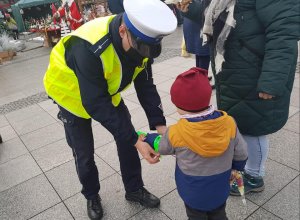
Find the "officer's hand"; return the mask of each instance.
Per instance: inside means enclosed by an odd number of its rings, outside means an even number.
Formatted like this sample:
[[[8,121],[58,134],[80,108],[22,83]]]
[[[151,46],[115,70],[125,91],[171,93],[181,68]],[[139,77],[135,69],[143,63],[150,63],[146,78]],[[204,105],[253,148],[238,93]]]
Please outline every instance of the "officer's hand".
[[[145,160],[146,159],[150,164],[154,164],[158,162],[159,162],[159,160],[160,154],[154,151],[154,149],[147,143],[140,140],[139,139],[135,145],[135,146],[141,154]]]
[[[156,128],[158,134],[162,135],[165,134],[166,130],[167,132],[167,127],[164,125],[159,125],[154,127]]]

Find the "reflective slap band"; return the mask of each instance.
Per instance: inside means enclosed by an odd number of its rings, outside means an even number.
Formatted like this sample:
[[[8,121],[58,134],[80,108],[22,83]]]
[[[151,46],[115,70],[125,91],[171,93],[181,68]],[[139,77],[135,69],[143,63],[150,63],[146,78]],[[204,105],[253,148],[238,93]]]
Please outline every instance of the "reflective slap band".
[[[123,16],[124,21],[126,25],[126,26],[135,37],[139,38],[144,42],[150,44],[158,44],[161,40],[163,38],[153,38],[148,36],[144,34],[134,27],[134,26],[130,21],[126,13],[124,13]]]
[[[136,132],[138,136],[142,135],[146,136],[147,134],[147,133],[140,131],[138,131]]]
[[[158,152],[159,150],[159,144],[162,136],[160,135],[158,135],[155,139],[153,145],[155,152]]]

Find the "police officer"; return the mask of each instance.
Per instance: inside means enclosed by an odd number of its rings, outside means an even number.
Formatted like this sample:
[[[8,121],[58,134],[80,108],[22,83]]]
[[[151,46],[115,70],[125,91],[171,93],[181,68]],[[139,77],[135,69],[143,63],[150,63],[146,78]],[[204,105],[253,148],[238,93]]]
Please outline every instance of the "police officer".
[[[126,89],[133,81],[140,102],[148,118],[150,129],[163,133],[166,129],[166,123],[161,106],[161,101],[153,82],[151,66],[147,61],[160,55],[162,37],[171,33],[176,29],[176,18],[168,7],[159,0],[124,0],[125,13],[96,19],[85,24],[75,31],[60,40],[51,52],[49,66],[44,78],[44,85],[47,93],[58,105],[60,110],[58,117],[63,120],[67,142],[72,149],[78,176],[82,186],[82,193],[87,200],[87,212],[90,219],[101,219],[103,213],[99,195],[100,186],[98,176],[98,172],[94,159],[94,144],[91,123],[91,118],[101,123],[114,136],[117,146],[123,182],[125,187],[125,198],[130,201],[135,201],[146,207],[156,207],[160,204],[160,200],[145,189],[141,174],[141,165],[137,149],[149,163],[158,163],[159,155],[148,144],[139,140],[131,121],[131,117],[122,99],[120,92]]]

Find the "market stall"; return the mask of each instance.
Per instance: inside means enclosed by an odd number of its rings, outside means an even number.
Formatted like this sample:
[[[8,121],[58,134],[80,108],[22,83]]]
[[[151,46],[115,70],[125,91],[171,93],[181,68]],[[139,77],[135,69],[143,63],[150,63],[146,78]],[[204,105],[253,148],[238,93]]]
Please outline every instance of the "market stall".
[[[79,9],[83,17],[85,22],[92,20],[95,18],[100,17],[106,16],[111,14],[108,8],[108,5],[107,0],[78,0],[78,3]]]
[[[31,28],[37,29],[41,26],[46,26],[51,24],[51,19],[48,18],[52,16],[51,6],[52,2],[58,5],[60,4],[60,0],[21,0],[15,4],[11,6],[13,14],[14,17],[18,25],[18,28],[20,32],[27,31]],[[34,26],[36,27],[31,27]]]

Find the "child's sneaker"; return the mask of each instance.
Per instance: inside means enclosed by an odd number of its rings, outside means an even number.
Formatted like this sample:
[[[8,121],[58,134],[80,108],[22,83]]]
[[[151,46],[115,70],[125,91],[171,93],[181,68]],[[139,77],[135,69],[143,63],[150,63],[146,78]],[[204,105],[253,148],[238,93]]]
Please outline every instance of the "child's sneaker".
[[[262,177],[254,177],[246,173],[243,173],[243,177],[245,193],[246,194],[250,192],[259,192],[263,191],[265,187],[264,186],[264,182]],[[231,187],[230,191],[230,195],[239,196],[241,196],[240,195],[237,184],[234,182]]]

